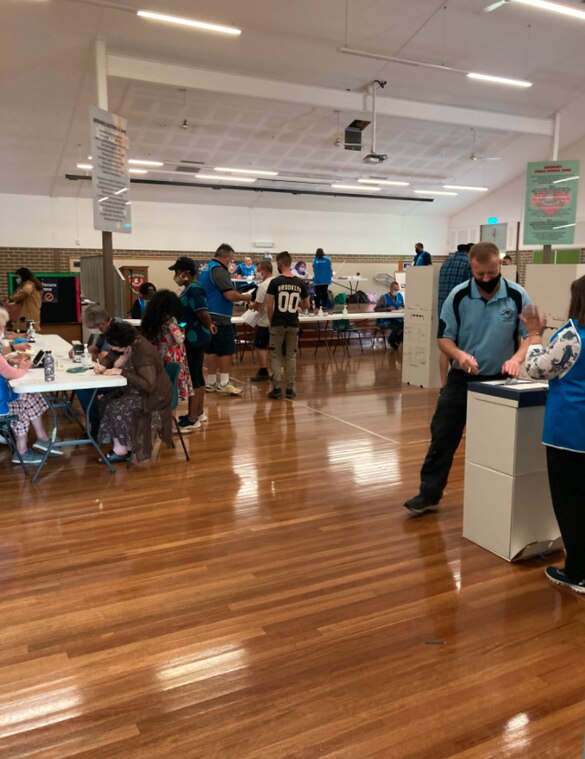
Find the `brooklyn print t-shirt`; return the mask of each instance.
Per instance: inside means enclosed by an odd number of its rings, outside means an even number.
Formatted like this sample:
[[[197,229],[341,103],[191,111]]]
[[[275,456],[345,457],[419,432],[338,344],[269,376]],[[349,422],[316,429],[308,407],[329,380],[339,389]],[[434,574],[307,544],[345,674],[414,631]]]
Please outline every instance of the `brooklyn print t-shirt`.
[[[298,309],[301,301],[305,299],[308,295],[307,287],[304,281],[294,276],[285,276],[281,275],[274,278],[270,283],[267,292],[270,295],[274,296],[274,311],[271,324],[273,326],[281,326],[298,327],[299,323]]]

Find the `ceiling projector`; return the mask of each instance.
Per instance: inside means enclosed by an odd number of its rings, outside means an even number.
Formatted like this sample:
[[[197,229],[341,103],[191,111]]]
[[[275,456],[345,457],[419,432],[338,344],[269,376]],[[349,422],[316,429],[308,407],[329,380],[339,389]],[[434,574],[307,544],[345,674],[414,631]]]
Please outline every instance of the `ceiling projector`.
[[[387,154],[382,154],[374,152],[370,152],[362,159],[364,163],[373,164],[379,164],[383,162],[388,158]]]

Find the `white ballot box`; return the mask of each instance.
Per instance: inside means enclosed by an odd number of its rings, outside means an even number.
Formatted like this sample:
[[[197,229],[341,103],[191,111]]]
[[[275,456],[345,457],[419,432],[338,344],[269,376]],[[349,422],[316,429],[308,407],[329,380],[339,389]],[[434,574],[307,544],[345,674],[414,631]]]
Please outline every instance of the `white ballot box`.
[[[522,380],[512,384],[500,381],[469,383],[468,390],[464,500],[463,537],[510,561],[524,559],[563,548],[552,506],[548,483],[545,448],[541,442],[547,384]]]

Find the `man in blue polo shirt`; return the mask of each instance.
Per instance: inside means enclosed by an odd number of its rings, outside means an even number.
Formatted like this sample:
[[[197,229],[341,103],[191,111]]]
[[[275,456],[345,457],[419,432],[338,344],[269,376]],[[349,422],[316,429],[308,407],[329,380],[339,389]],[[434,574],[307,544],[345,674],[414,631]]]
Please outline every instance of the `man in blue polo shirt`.
[[[453,459],[464,430],[466,419],[468,381],[495,380],[506,376],[517,377],[528,347],[524,325],[519,321],[519,316],[530,301],[525,290],[520,286],[501,277],[499,249],[492,243],[478,243],[471,248],[470,259],[472,278],[453,289],[447,298],[441,311],[438,337],[439,349],[452,361],[447,381],[440,394],[431,424],[431,442],[422,468],[419,494],[406,501],[405,506],[411,513],[418,515],[435,510],[443,494]],[[519,336],[523,338],[519,346]]]

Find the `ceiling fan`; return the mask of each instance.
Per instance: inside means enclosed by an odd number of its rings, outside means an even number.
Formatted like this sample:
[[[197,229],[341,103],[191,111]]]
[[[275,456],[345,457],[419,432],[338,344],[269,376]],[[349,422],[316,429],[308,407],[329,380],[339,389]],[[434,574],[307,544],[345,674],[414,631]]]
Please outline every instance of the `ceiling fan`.
[[[502,156],[494,156],[488,155],[482,152],[476,148],[476,129],[472,127],[472,150],[469,159],[472,161],[498,161],[502,160]]]

